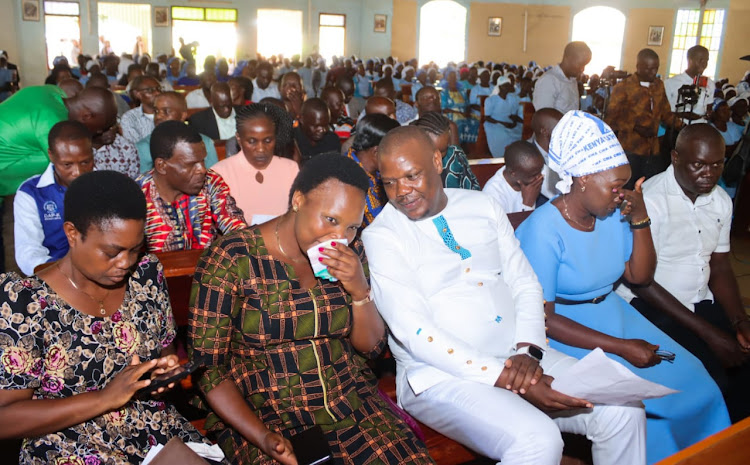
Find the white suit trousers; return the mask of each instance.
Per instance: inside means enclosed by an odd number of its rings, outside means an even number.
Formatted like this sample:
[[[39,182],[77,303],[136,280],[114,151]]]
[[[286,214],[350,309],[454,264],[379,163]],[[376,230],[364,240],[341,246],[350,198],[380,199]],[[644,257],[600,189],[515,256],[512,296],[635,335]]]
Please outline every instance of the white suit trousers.
[[[560,431],[584,435],[592,442],[592,454],[595,465],[641,465],[646,463],[646,424],[645,411],[641,403],[623,406],[596,406],[592,409],[566,411],[550,417],[520,396],[505,389],[456,378],[441,382],[416,396],[408,385],[399,389],[399,402],[405,410],[427,426],[493,460],[502,460],[502,465],[559,465],[562,456],[563,444]],[[541,363],[545,373],[553,377],[563,372],[578,360],[548,348]]]

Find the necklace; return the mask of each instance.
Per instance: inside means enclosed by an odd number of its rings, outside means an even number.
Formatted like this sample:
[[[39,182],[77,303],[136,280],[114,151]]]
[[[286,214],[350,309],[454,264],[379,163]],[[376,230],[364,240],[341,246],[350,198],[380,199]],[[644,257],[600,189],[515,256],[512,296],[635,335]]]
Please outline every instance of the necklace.
[[[596,218],[592,218],[592,222],[590,226],[585,225],[573,219],[570,215],[568,211],[568,207],[566,201],[567,195],[563,195],[562,198],[564,206],[563,212],[565,217],[570,221],[583,228],[586,230],[593,230],[595,224]]]
[[[62,269],[58,261],[57,266],[58,270],[65,276],[74,289],[84,294],[88,297],[93,301],[98,304],[100,308],[99,310],[101,315],[106,315],[106,310],[104,304],[104,299],[105,301],[109,294],[109,289],[106,293],[103,299],[100,300],[95,298],[85,291],[79,288],[78,286]]]
[[[300,261],[294,259],[287,254],[283,248],[280,241],[279,232],[279,228],[281,221],[281,219],[284,217],[280,217],[276,224],[275,229],[275,236],[277,244],[278,247],[280,251],[284,256],[288,260],[293,263],[297,263]]]

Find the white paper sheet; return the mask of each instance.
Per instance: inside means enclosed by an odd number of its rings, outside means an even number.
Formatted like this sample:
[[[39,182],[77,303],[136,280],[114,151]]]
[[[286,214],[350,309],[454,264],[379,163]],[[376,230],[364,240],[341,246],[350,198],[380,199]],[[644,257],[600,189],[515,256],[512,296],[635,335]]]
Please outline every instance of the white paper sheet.
[[[202,457],[215,461],[222,461],[225,457],[224,453],[218,445],[210,445],[202,443],[192,442],[184,443],[197,454]],[[158,444],[151,448],[141,465],[148,465],[159,452],[163,449],[164,445]]]
[[[595,404],[620,405],[635,401],[661,397],[678,392],[665,386],[644,379],[638,376],[621,364],[608,358],[601,348],[597,348],[553,381],[552,388],[567,395],[583,399]]]

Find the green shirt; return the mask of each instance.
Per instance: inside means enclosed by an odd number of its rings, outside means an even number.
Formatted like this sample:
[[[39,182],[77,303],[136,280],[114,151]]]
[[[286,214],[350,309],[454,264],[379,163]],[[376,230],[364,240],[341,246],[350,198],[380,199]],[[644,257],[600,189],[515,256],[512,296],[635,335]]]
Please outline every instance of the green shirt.
[[[136,147],[139,155],[140,163],[140,172],[145,173],[153,169],[153,160],[151,156],[150,147],[151,133],[149,135],[137,142]],[[218,157],[213,140],[204,134],[200,134],[206,148],[207,155],[204,161],[206,168],[210,168],[218,162]]]
[[[21,183],[30,177],[43,172],[49,164],[48,151],[48,135],[50,130],[56,123],[68,119],[68,111],[63,101],[65,94],[59,87],[50,85],[28,87],[20,90],[0,105],[0,174],[0,196],[7,196],[15,193]]]

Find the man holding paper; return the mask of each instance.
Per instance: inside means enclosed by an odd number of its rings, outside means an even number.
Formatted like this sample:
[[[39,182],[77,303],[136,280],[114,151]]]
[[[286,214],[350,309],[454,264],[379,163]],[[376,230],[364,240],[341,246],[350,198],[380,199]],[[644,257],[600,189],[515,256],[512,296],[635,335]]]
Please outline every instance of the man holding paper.
[[[442,168],[441,156],[425,133],[414,127],[402,127],[387,133],[378,149],[379,169],[390,202],[362,235],[368,252],[373,292],[379,310],[389,328],[389,345],[397,362],[397,389],[399,402],[409,413],[428,426],[503,464],[559,464],[562,454],[561,430],[585,435],[593,442],[592,453],[595,464],[645,464],[645,415],[641,406],[593,406],[586,400],[569,397],[550,388],[553,376],[564,372],[577,361],[547,347],[541,288],[513,233],[504,211],[492,198],[480,192],[443,188],[440,175]]]

